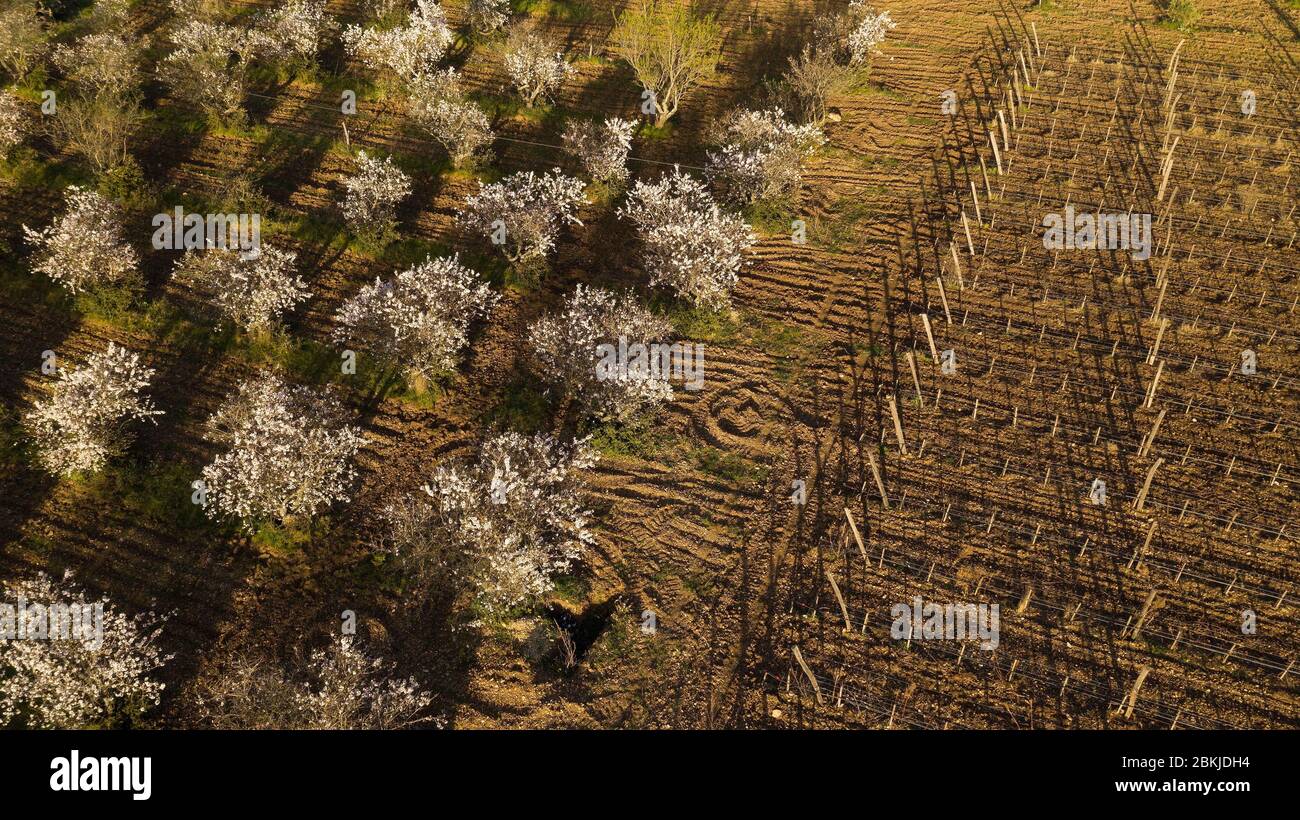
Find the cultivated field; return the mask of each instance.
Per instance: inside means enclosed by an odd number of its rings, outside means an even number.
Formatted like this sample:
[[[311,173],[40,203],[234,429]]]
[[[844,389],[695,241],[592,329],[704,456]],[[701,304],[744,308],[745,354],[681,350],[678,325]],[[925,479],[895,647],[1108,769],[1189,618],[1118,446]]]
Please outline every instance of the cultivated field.
[[[241,656],[296,670],[354,614],[358,644],[429,694],[425,723],[455,727],[1252,728],[1300,726],[1297,552],[1300,548],[1300,313],[1300,9],[1282,0],[1200,2],[1200,19],[1180,29],[1152,2],[913,0],[889,9],[896,22],[862,77],[830,98],[824,145],[808,158],[794,193],[735,208],[756,233],[727,308],[697,307],[652,284],[619,194],[593,186],[536,279],[456,222],[467,197],[514,172],[577,168],[561,147],[567,119],[621,117],[638,122],[627,163],[634,180],[655,180],[674,167],[705,178],[712,127],[737,106],[755,108],[834,2],[705,2],[722,30],[719,63],[664,129],[647,124],[637,77],[615,48],[615,20],[626,4],[601,0],[515,0],[510,26],[554,37],[574,69],[544,105],[520,104],[503,66],[504,37],[468,36],[465,2],[443,7],[456,38],[445,59],[492,126],[491,161],[462,168],[411,122],[403,94],[349,57],[335,36],[305,72],[253,65],[239,123],[215,122],[146,70],[142,123],[128,142],[140,178],[96,174],[58,139],[40,132],[10,153],[0,174],[0,581],[65,572],[127,613],[160,614],[162,700],[131,725],[205,725],[193,700]],[[504,431],[589,439],[600,460],[585,474],[594,542],[533,601],[486,618],[462,586],[423,587],[388,551],[383,508]],[[236,526],[193,504],[194,482],[221,451],[205,425],[230,393],[262,369],[337,395],[361,436],[349,498],[310,520]],[[683,340],[704,346],[704,386],[625,420],[588,420],[536,378],[528,329],[581,285],[631,290]],[[341,370],[335,314],[361,288],[426,259],[456,252],[500,297],[453,368],[426,384],[372,366]],[[171,273],[181,252],[149,249],[150,218],[178,204],[193,212],[259,210],[267,242],[294,252],[309,295],[266,334],[241,331]],[[42,353],[76,364],[113,342],[136,352],[156,372],[147,391],[162,415],[136,425],[131,447],[94,473],[54,477],[37,463],[23,417],[51,388]],[[67,184],[94,186],[120,204],[144,281],[132,298],[74,294],[34,271],[22,226],[45,227],[61,213]],[[412,179],[391,242],[359,242],[337,209],[359,148],[394,161]],[[998,646],[891,635],[891,606],[925,600],[1000,605]],[[1044,247],[1044,217],[1070,213],[1150,215],[1149,252]],[[137,0],[127,18],[148,68],[165,56],[178,16],[165,0]],[[35,113],[54,70],[11,86]],[[325,9],[345,26],[363,20],[367,4],[329,0]],[[279,4],[215,3],[235,25]],[[81,7],[55,14],[48,36],[71,42]],[[356,114],[340,110],[343,92],[356,92]]]

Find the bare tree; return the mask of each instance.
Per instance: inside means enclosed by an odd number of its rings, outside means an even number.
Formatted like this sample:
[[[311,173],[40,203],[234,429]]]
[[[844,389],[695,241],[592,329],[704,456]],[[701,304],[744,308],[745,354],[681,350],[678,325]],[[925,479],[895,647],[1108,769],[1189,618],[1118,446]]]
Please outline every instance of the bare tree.
[[[110,30],[90,34],[69,45],[60,45],[54,51],[52,61],[62,72],[72,91],[71,99],[60,103],[49,130],[71,151],[82,156],[95,174],[102,174],[126,162],[129,157],[126,145],[144,118],[140,108],[140,71],[137,54],[139,46],[125,35]]]
[[[57,116],[53,118],[52,129],[55,136],[63,141],[68,149],[81,156],[96,175],[101,175],[126,162],[130,155],[127,148],[130,137],[136,132],[144,118],[139,106],[135,99],[100,96],[75,98],[60,105]]]
[[[637,0],[636,4],[621,13],[612,35],[616,53],[630,64],[647,94],[643,110],[655,116],[655,125],[662,128],[677,112],[681,101],[701,82],[713,74],[719,61],[722,38],[720,26],[713,15],[697,14],[689,4],[672,0]]]
[[[812,45],[805,45],[800,54],[790,57],[788,67],[775,88],[778,102],[797,117],[801,122],[820,125],[826,121],[828,114],[828,102],[830,98],[845,91],[851,84],[854,72],[852,68],[836,61],[829,50],[816,50]]]
[[[391,28],[407,16],[407,0],[369,0],[365,5],[365,19],[375,24],[381,28]]]
[[[576,644],[571,633],[556,620],[552,618],[552,623],[554,627],[564,669],[568,670],[574,668],[578,661]]]
[[[190,19],[211,22],[221,17],[225,7],[225,0],[169,0],[169,5],[177,19],[186,20]]]
[[[0,10],[0,68],[16,83],[25,79],[30,71],[35,68],[48,49],[45,37],[46,14],[39,4],[30,0],[16,0],[5,4]]]

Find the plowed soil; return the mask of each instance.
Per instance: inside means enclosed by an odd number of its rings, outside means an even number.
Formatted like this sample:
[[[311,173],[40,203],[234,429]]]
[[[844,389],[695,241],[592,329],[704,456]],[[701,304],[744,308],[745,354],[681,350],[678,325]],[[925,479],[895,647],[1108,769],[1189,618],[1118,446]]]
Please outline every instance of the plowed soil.
[[[282,550],[204,523],[189,503],[189,483],[213,454],[201,424],[264,356],[240,345],[219,349],[190,323],[142,327],[85,316],[26,271],[19,225],[45,225],[59,209],[59,187],[0,177],[0,238],[13,249],[0,316],[0,398],[19,413],[43,390],[39,356],[48,349],[73,362],[111,339],[145,353],[158,374],[151,392],[166,415],[141,435],[122,468],[88,481],[55,481],[14,460],[0,477],[0,576],[69,570],[128,609],[168,612],[165,726],[186,723],[181,690],[226,650],[257,645],[288,659],[336,631],[340,612],[354,609],[366,638],[434,692],[450,727],[1191,727],[1300,725],[1295,660],[1300,398],[1296,191],[1299,12],[1262,0],[1207,2],[1193,36],[1162,27],[1151,2],[1067,2],[1026,9],[984,0],[918,0],[890,10],[897,21],[864,87],[834,100],[828,148],[810,162],[792,211],[764,221],[728,315],[678,328],[706,346],[705,389],[686,393],[605,451],[591,481],[600,538],[590,559],[550,602],[577,620],[583,660],[566,672],[538,636],[549,615],[487,629],[466,624],[456,602],[411,600],[376,554],[376,506],[419,485],[442,458],[466,453],[493,428],[560,429],[563,413],[529,413],[523,328],[579,282],[645,288],[628,227],[597,204],[565,236],[539,289],[510,287],[455,378],[435,397],[374,396],[344,384],[366,436],[358,491],[309,543]],[[249,130],[157,133],[134,151],[152,181],[212,197],[236,168],[255,176],[283,225],[329,212],[348,167],[336,87],[302,79],[254,85]],[[337,216],[276,237],[295,251],[314,295],[287,323],[304,346],[302,373],[338,383],[328,335],[335,309],[351,292],[427,252],[463,248],[476,263],[492,261],[453,225],[454,209],[478,186],[471,175],[444,172],[441,151],[406,125],[397,97],[364,90],[348,138],[418,168],[416,193],[401,213],[402,242],[378,259],[350,249]],[[826,3],[716,2],[727,38],[718,74],[688,99],[668,136],[635,140],[633,173],[652,177],[667,163],[701,166],[703,130],[729,108],[756,100]],[[553,112],[637,117],[640,89],[608,47],[615,2],[530,3],[525,24],[558,34],[581,60]],[[1115,254],[1050,255],[1039,241],[1042,214],[1063,209],[1067,195],[1083,209],[1147,203],[1174,236],[1141,265]],[[937,601],[989,600],[1002,605],[1002,642],[994,653],[956,642],[891,640],[889,607],[918,595]],[[537,119],[498,107],[495,167],[504,172],[561,166],[558,113]],[[999,176],[988,141],[1013,65],[1027,48],[1034,80]],[[468,86],[485,101],[508,97],[498,53],[482,43],[457,54]],[[1159,201],[1167,64],[1182,39],[1173,131],[1183,152]],[[148,298],[188,309],[194,298],[169,282],[170,254],[150,252]],[[1257,119],[1215,119],[1244,86],[1259,89]],[[1171,259],[1160,315],[1171,319],[1151,364],[1160,265]],[[142,34],[168,25],[164,4],[148,0],[134,12]],[[1259,353],[1259,376],[1248,382],[1226,370],[1248,344]],[[930,321],[936,350],[957,350],[958,374],[940,375],[920,318]],[[1087,504],[1089,484],[1104,475],[1108,505]],[[1155,458],[1163,458],[1142,509],[1133,507]],[[1141,667],[1152,669],[1130,710],[1124,702]],[[358,4],[331,1],[330,12],[357,19]],[[889,398],[898,406],[907,454],[895,436]],[[805,220],[808,242],[791,242],[790,220]],[[1258,633],[1240,632],[1244,609],[1258,613]],[[1159,359],[1164,364],[1154,401],[1143,406]],[[956,116],[940,108],[947,89],[961,100]],[[806,482],[807,504],[791,503],[793,481]],[[874,481],[867,455],[880,467],[888,503]],[[151,105],[181,108],[156,87]],[[905,355],[915,352],[919,398]],[[1162,409],[1160,435],[1141,446]]]

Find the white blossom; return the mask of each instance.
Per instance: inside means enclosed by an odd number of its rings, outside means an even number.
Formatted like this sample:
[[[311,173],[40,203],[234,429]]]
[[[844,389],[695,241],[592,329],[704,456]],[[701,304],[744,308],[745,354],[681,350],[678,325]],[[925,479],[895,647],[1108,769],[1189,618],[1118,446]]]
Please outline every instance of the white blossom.
[[[247,331],[262,331],[271,328],[282,315],[310,295],[305,283],[294,271],[297,254],[268,245],[264,241],[256,251],[244,252],[219,248],[187,251],[177,263],[173,275],[177,280],[190,285],[216,306],[221,313]]]
[[[60,45],[53,52],[52,60],[72,85],[84,96],[90,98],[125,97],[134,93],[139,81],[139,70],[137,62],[138,45],[115,33],[103,32],[88,35],[76,41],[72,46]]]
[[[331,394],[286,383],[274,374],[264,373],[242,384],[223,404],[208,422],[210,440],[226,449],[202,470],[207,492],[207,512],[212,518],[233,517],[251,530],[262,520],[282,522],[290,518],[311,518],[337,501],[347,501],[356,474],[352,461],[364,440],[359,429],[345,424],[345,409]]]
[[[35,231],[24,225],[23,230],[28,241],[36,247],[32,269],[47,276],[74,294],[92,288],[124,282],[136,276],[138,255],[123,239],[121,210],[117,205],[96,192],[70,185],[65,191],[66,211],[43,231]]]
[[[802,161],[817,151],[826,141],[816,124],[796,125],[786,120],[781,109],[754,111],[741,109],[732,113],[722,124],[717,142],[721,144],[717,150],[707,152],[710,176],[730,200],[742,204],[788,195],[798,189],[802,176]]]
[[[726,306],[744,260],[744,251],[756,241],[750,227],[738,217],[722,211],[701,183],[677,169],[654,183],[637,182],[619,213],[635,223],[643,246],[644,262],[653,284],[669,287],[681,297],[703,307],[718,308]]]
[[[303,680],[291,679],[274,661],[246,653],[226,660],[221,667],[198,682],[194,707],[201,724],[220,729],[396,729],[430,721],[422,715],[432,703],[432,697],[421,690],[415,679],[391,679],[391,665],[365,654],[350,635],[332,640],[328,648],[314,650],[306,661]]]
[[[878,47],[884,40],[888,32],[896,27],[888,11],[878,13],[863,0],[850,0],[849,13],[855,24],[849,35],[847,45],[853,64],[862,64],[867,62],[873,54],[879,54]]]
[[[566,223],[581,224],[576,215],[577,207],[586,201],[582,180],[566,176],[557,168],[546,174],[535,174],[530,171],[515,173],[495,183],[481,185],[479,193],[466,198],[466,207],[458,211],[458,221],[470,230],[481,234],[500,247],[510,262],[515,263],[546,256],[554,246],[561,226]]]
[[[262,53],[267,57],[289,63],[307,64],[314,60],[327,39],[338,28],[333,17],[326,12],[324,0],[289,0],[285,4],[265,13],[259,21],[257,26],[261,36]]]
[[[112,458],[125,452],[133,438],[128,428],[128,421],[150,419],[161,414],[142,393],[156,371],[143,365],[140,356],[110,342],[106,351],[90,355],[82,367],[73,371],[60,370],[57,381],[48,398],[36,402],[26,421],[36,445],[39,460],[44,468],[53,475],[69,475],[79,472],[97,472]]]
[[[389,29],[369,28],[350,26],[344,30],[343,39],[348,55],[374,71],[390,71],[403,81],[408,81],[420,74],[434,70],[453,41],[455,36],[447,25],[443,9],[433,0],[417,0],[417,7],[411,14],[406,24]]]
[[[584,439],[565,446],[545,434],[528,437],[511,431],[485,441],[475,461],[458,460],[439,466],[421,494],[408,497],[385,509],[391,536],[388,549],[413,568],[470,584],[476,591],[480,610],[498,616],[521,604],[534,602],[552,590],[554,577],[569,570],[596,540],[589,528],[591,513],[583,507],[583,482],[581,472],[595,464],[597,456]]]
[[[502,28],[508,21],[510,13],[510,5],[509,0],[468,0],[467,18],[472,30],[481,34],[486,34]]]
[[[513,85],[529,107],[534,106],[539,98],[548,98],[575,69],[565,59],[556,41],[533,32],[515,31],[507,42],[504,63],[506,71]]]
[[[460,87],[458,74],[453,68],[419,74],[411,80],[408,101],[409,112],[414,122],[445,147],[455,167],[461,167],[493,139],[488,118],[477,105],[465,97]]]
[[[162,654],[156,644],[162,621],[143,615],[132,618],[120,613],[107,597],[89,601],[67,576],[58,584],[42,573],[31,579],[5,583],[3,603],[15,606],[24,598],[30,615],[32,606],[51,607],[102,607],[102,624],[89,635],[75,633],[65,621],[58,638],[0,640],[0,724],[24,723],[30,728],[60,729],[105,727],[137,718],[141,713],[158,704],[164,685],[150,676],[172,656]],[[47,628],[55,625],[45,618]]]
[[[864,0],[850,0],[848,7],[842,14],[822,16],[815,21],[814,41],[818,50],[834,55],[839,62],[856,66],[868,63],[872,55],[880,53],[878,49],[889,31],[897,27],[889,12],[878,12]]]
[[[4,156],[10,150],[22,142],[30,129],[30,125],[23,109],[23,103],[17,96],[7,91],[0,91],[0,157]]]
[[[627,160],[636,123],[620,118],[608,118],[601,124],[583,120],[572,120],[567,123],[563,136],[563,144],[565,151],[580,161],[585,171],[594,181],[608,184],[624,182],[628,176]]]
[[[671,335],[671,324],[643,308],[629,293],[619,296],[600,288],[587,288],[579,284],[558,313],[543,316],[532,325],[529,332],[529,343],[542,381],[559,386],[565,394],[576,398],[587,413],[598,418],[624,419],[641,410],[671,399],[673,391],[667,378],[657,378],[648,370],[640,373],[635,367],[600,379],[597,372],[600,344],[648,345],[664,341]]]
[[[346,192],[342,207],[343,214],[350,228],[357,234],[378,237],[390,230],[395,223],[395,210],[397,205],[412,192],[412,179],[397,167],[390,158],[379,159],[371,158],[364,150],[359,152],[356,159],[357,172],[343,181]]]
[[[469,328],[473,322],[485,318],[498,299],[472,270],[460,264],[457,257],[440,257],[426,261],[400,273],[388,282],[378,278],[341,306],[336,317],[335,339],[338,344],[358,347],[412,375],[426,378],[454,368],[468,343]]]
[[[242,117],[245,77],[252,59],[262,42],[262,38],[246,30],[222,23],[189,20],[172,33],[173,50],[159,63],[158,74],[178,97],[199,107],[210,114],[223,119]]]
[[[349,636],[342,636],[327,650],[314,650],[309,664],[315,683],[299,696],[301,713],[306,717],[304,729],[394,729],[418,723],[417,716],[432,703],[432,698],[421,690],[414,678],[395,680],[387,678],[388,665],[365,654]]]
[[[115,29],[122,26],[129,20],[131,0],[95,0],[91,13],[90,19],[93,27],[99,30]]]

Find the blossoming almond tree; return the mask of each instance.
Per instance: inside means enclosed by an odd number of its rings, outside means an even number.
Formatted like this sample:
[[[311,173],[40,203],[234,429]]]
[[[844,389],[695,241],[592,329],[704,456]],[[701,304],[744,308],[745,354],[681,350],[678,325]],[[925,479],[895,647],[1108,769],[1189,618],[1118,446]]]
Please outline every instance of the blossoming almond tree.
[[[97,31],[121,30],[129,20],[131,0],[95,0],[91,10],[89,21],[92,28]]]
[[[28,119],[24,112],[22,101],[15,95],[6,91],[0,91],[0,157],[4,157],[9,151],[21,143],[28,133],[30,126]]]
[[[643,249],[643,260],[653,284],[669,287],[680,297],[700,306],[717,309],[727,306],[744,259],[744,253],[756,240],[749,226],[738,217],[721,211],[702,183],[674,168],[672,173],[654,182],[637,181],[619,215],[636,224]]]
[[[128,428],[129,421],[149,419],[161,414],[141,392],[150,385],[154,370],[142,365],[140,356],[110,342],[107,350],[90,355],[82,367],[73,371],[62,370],[50,396],[37,402],[25,421],[35,442],[40,463],[50,474],[59,475],[98,471],[112,458],[125,452],[133,438]]]
[[[863,66],[869,63],[871,56],[879,53],[879,47],[886,37],[888,32],[897,26],[889,12],[878,12],[865,0],[850,0],[847,10],[839,14],[822,16],[815,21],[814,43],[818,49],[834,54],[838,62],[855,66]]]
[[[571,120],[567,123],[562,138],[565,151],[578,160],[593,181],[606,184],[622,184],[628,177],[627,158],[630,151],[635,122],[619,118],[607,118],[601,124],[583,120]]]
[[[488,34],[504,27],[508,21],[511,10],[509,0],[468,0],[467,17],[472,30],[480,34]]]
[[[530,171],[515,173],[495,183],[481,185],[479,193],[468,197],[464,208],[458,211],[457,219],[466,228],[482,235],[499,247],[512,265],[545,257],[554,246],[560,229],[564,223],[582,224],[575,214],[579,205],[586,202],[583,181],[565,175],[557,168],[546,174],[535,174]]]
[[[52,118],[51,131],[61,139],[67,149],[82,156],[95,173],[102,174],[128,161],[127,144],[142,121],[138,45],[125,34],[105,31],[83,37],[70,46],[61,44],[54,52],[53,61],[62,72],[72,91],[68,99],[59,99],[57,115]]]
[[[345,409],[331,394],[286,383],[274,374],[264,373],[242,384],[223,404],[208,422],[209,437],[224,449],[203,471],[207,499],[206,510],[211,518],[236,518],[250,532],[262,521],[286,522],[312,518],[337,501],[347,501],[355,475],[353,460],[363,441],[360,430],[345,423]]]
[[[544,434],[528,437],[510,431],[484,442],[475,461],[459,460],[439,466],[421,494],[412,495],[385,509],[391,538],[388,548],[427,584],[433,576],[463,581],[475,588],[477,609],[492,618],[521,605],[536,602],[553,588],[555,575],[568,571],[595,541],[589,527],[591,511],[584,509],[582,471],[595,464],[597,456],[584,439],[565,445]]]
[[[877,12],[863,0],[850,0],[849,15],[853,25],[847,39],[847,46],[852,64],[858,65],[868,63],[871,56],[880,53],[878,47],[884,40],[889,30],[897,28],[888,11]]]
[[[556,386],[568,397],[576,399],[587,414],[599,418],[625,419],[639,411],[671,399],[673,391],[668,379],[653,377],[650,372],[603,373],[598,370],[599,346],[605,344],[616,345],[650,344],[667,340],[672,332],[671,324],[643,308],[629,293],[619,296],[600,288],[587,288],[579,284],[559,312],[541,317],[529,329],[529,342],[538,372],[543,381]]]
[[[125,98],[133,95],[139,82],[138,46],[120,34],[113,32],[102,32],[88,35],[78,40],[72,45],[58,45],[52,56],[53,61],[74,88],[83,96],[91,99],[108,97]]]
[[[716,139],[718,150],[708,151],[709,175],[731,201],[743,204],[785,196],[797,190],[802,178],[802,162],[826,143],[817,124],[796,125],[787,121],[780,109],[757,111],[738,109],[723,121]]]
[[[306,66],[315,61],[318,53],[338,27],[334,18],[326,12],[324,0],[288,0],[290,1],[265,13],[258,20],[256,26],[260,35],[262,56],[294,66]]]
[[[488,119],[482,110],[465,96],[460,87],[458,74],[452,67],[441,70],[419,74],[409,83],[408,110],[413,121],[443,146],[455,167],[462,167],[492,141],[492,133]]]
[[[135,251],[123,240],[121,208],[96,192],[74,185],[65,189],[66,210],[51,225],[38,232],[23,225],[24,236],[35,247],[32,269],[47,276],[74,294],[91,289],[130,282],[137,277],[138,258]]]
[[[303,719],[303,729],[397,729],[420,722],[419,716],[432,702],[432,697],[421,690],[414,678],[396,680],[389,677],[390,665],[363,652],[348,635],[331,642],[329,649],[313,651],[309,664],[312,680],[308,688],[297,697]]]
[[[518,30],[512,32],[507,42],[504,65],[511,82],[528,107],[533,107],[540,98],[548,98],[575,69],[565,60],[557,41],[537,33]]]
[[[411,14],[406,24],[386,29],[349,26],[343,31],[343,39],[348,55],[373,71],[388,71],[406,83],[419,74],[433,71],[453,41],[455,36],[447,25],[444,10],[433,0],[417,0],[417,7]]]
[[[198,724],[216,729],[397,729],[430,721],[424,714],[434,699],[420,688],[414,678],[395,679],[390,676],[391,665],[365,653],[349,635],[332,640],[328,648],[314,650],[305,664],[303,680],[291,679],[272,661],[246,653],[227,660],[215,674],[206,675],[196,683],[192,700]]]
[[[243,103],[246,76],[252,61],[262,42],[262,38],[244,29],[223,23],[189,19],[172,33],[173,50],[159,63],[158,73],[174,94],[183,101],[196,105],[207,114],[222,120],[239,120],[244,116]]]
[[[409,378],[424,380],[454,368],[468,343],[468,333],[472,322],[485,318],[498,298],[472,270],[460,264],[456,257],[440,257],[426,261],[398,274],[391,280],[377,279],[344,304],[337,313],[334,337],[338,344],[359,347],[388,365],[403,369]]]
[[[364,150],[359,152],[356,159],[357,172],[343,181],[346,193],[341,206],[346,221],[353,232],[361,236],[376,240],[388,234],[396,224],[395,211],[397,205],[412,193],[411,178],[397,167],[390,158],[371,158]]]
[[[164,685],[150,676],[172,656],[163,655],[156,644],[162,620],[144,616],[129,617],[119,611],[106,596],[96,601],[87,599],[66,575],[59,583],[41,573],[33,578],[4,583],[4,602],[26,601],[29,608],[38,604],[48,614],[51,606],[102,607],[102,620],[91,634],[75,633],[71,624],[62,624],[59,638],[48,634],[44,639],[0,640],[0,726],[55,729],[105,727],[128,725],[159,702]],[[47,616],[36,623],[44,622],[47,630],[54,626]]]
[[[297,254],[262,243],[256,251],[242,252],[218,248],[187,252],[177,264],[172,276],[178,281],[192,287],[215,306],[221,313],[246,331],[263,332],[272,328],[282,315],[310,295],[303,280],[294,273]]]

